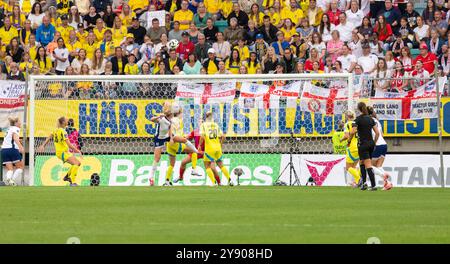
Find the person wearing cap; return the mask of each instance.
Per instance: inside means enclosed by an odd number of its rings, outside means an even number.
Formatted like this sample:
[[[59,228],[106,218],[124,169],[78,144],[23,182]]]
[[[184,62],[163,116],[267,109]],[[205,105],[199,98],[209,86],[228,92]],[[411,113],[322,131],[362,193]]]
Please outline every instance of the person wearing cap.
[[[249,17],[248,17],[247,13],[246,13],[240,9],[240,6],[237,2],[233,4],[233,12],[228,16],[227,20],[229,25],[231,25],[231,20],[232,18],[236,18],[237,20],[237,25],[242,28],[246,28],[248,24]]]
[[[209,74],[214,74],[218,71],[219,67],[219,59],[216,58],[216,52],[214,48],[209,48],[208,51],[208,57],[203,63],[203,68],[205,68],[208,75]]]
[[[418,62],[416,61],[421,61],[423,64],[423,68],[431,74],[434,74],[435,68],[435,63],[437,60],[436,54],[429,52],[427,44],[423,41],[420,45],[420,53],[416,58],[414,61],[414,65]]]
[[[212,45],[206,42],[205,34],[199,33],[197,37],[198,38],[198,42],[195,46],[194,53],[198,60],[200,60],[200,62],[203,62],[207,57],[208,59],[208,51],[212,46]]]
[[[68,16],[65,14],[61,16],[61,26],[57,27],[56,30],[57,31],[61,33],[61,36],[64,40],[66,44],[69,40],[69,37],[70,31],[74,30],[74,28],[68,24]]]
[[[226,41],[227,41],[233,46],[237,45],[239,39],[243,39],[245,31],[241,28],[238,25],[238,19],[235,17],[234,17],[230,19],[230,26],[224,30],[224,37]]]
[[[259,32],[256,36],[255,44],[253,46],[252,52],[253,50],[256,54],[259,61],[262,61],[263,58],[267,52],[267,50],[269,47],[269,45],[265,42],[262,34],[260,33]]]
[[[79,23],[77,26],[76,36],[80,43],[84,45],[86,43],[89,32],[86,29],[85,31],[84,25],[83,23]]]
[[[147,36],[149,36],[151,40],[154,44],[157,44],[161,42],[161,35],[163,34],[167,34],[165,27],[161,27],[160,24],[159,20],[157,18],[153,18],[151,27],[147,30]]]
[[[193,19],[194,15],[192,11],[188,9],[189,4],[187,0],[183,0],[181,3],[181,9],[175,12],[174,14],[173,21],[177,21],[180,22],[180,30],[188,30],[189,28],[190,23]]]
[[[131,55],[129,54],[134,54],[135,57],[138,58],[139,52],[139,47],[140,47],[135,41],[133,34],[129,33],[127,33],[125,41],[121,44],[122,48],[124,51],[126,56]]]
[[[177,54],[179,55],[181,60],[186,60],[189,54],[194,52],[195,48],[195,46],[191,40],[190,42],[190,37],[189,33],[185,31],[185,32],[182,33],[182,40],[179,44],[176,50]]]
[[[128,34],[133,34],[135,42],[140,45],[142,45],[144,41],[144,37],[147,33],[146,29],[140,25],[139,21],[137,17],[133,17],[132,19],[132,23],[131,27],[128,28]]]
[[[375,71],[378,61],[378,57],[370,52],[371,51],[370,44],[365,42],[362,46],[363,50],[363,56],[359,57],[357,60],[357,64],[361,66],[363,71],[363,73],[369,74]]]

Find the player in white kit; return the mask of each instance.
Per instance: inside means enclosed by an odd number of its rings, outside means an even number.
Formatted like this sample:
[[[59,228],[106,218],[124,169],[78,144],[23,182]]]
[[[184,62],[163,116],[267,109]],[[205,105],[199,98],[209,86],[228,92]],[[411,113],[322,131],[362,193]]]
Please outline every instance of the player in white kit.
[[[380,133],[377,141],[375,145],[375,149],[372,154],[372,162],[373,168],[375,175],[382,177],[384,182],[383,190],[390,190],[393,186],[389,179],[389,175],[383,169],[383,165],[388,148],[387,143],[384,139],[381,124],[377,118],[376,113],[373,108],[374,107],[368,106],[368,112],[369,114],[375,122],[377,127],[379,128]]]
[[[1,155],[3,163],[7,169],[6,176],[6,184],[13,186],[15,186],[17,182],[22,182],[23,172],[24,167],[22,153],[24,153],[24,149],[20,141],[20,128],[21,124],[19,118],[9,118],[10,127],[9,127],[1,148]],[[14,167],[17,169],[14,171]]]

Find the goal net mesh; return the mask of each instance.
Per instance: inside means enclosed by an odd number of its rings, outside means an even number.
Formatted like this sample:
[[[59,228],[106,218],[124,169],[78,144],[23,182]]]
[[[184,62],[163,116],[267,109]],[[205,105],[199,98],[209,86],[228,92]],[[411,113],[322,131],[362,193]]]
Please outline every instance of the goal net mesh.
[[[53,76],[35,76],[31,78],[30,125],[30,136],[31,172],[34,176],[34,184],[55,186],[68,184],[62,180],[69,167],[56,157],[53,142],[47,145],[43,152],[37,149],[56,128],[58,118],[64,116],[73,121],[73,127],[67,128],[69,138],[83,153],[77,179],[78,184],[89,185],[92,173],[100,174],[101,185],[118,186],[148,186],[152,168],[154,147],[153,138],[158,127],[149,120],[154,116],[162,114],[164,101],[178,102],[182,110],[181,118],[183,134],[187,135],[199,128],[206,112],[211,109],[215,121],[222,130],[226,138],[223,147],[223,162],[230,172],[232,180],[242,185],[271,185],[276,182],[285,164],[286,157],[289,153],[300,154],[333,154],[332,134],[339,128],[345,111],[354,107],[359,97],[365,97],[364,85],[353,81],[349,74],[293,75],[206,76],[78,76],[74,78]],[[191,164],[187,165],[183,185],[207,185],[212,184],[204,171],[203,162],[198,162],[200,176],[191,176]],[[155,185],[163,185],[168,165],[168,158],[165,152],[154,174]],[[179,178],[179,167],[186,154],[178,154],[172,178]],[[241,168],[243,172],[238,181],[234,168]],[[77,132],[82,140],[77,140]]]

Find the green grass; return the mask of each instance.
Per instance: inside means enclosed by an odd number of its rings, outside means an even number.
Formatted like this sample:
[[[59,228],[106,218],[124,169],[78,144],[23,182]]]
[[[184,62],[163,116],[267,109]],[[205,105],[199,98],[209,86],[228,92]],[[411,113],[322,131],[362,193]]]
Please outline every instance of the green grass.
[[[450,243],[450,190],[425,188],[395,188],[391,191],[363,192],[351,188],[329,187],[237,187],[209,187],[128,187],[70,188],[56,187],[0,188],[0,243],[65,243],[68,237],[79,237],[82,243],[365,243],[369,237],[378,237],[382,243]]]

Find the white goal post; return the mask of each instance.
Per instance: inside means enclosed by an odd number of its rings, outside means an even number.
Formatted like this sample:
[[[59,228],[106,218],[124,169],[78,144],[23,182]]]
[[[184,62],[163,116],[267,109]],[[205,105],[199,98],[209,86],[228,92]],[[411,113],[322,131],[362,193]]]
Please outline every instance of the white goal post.
[[[183,121],[192,122],[189,127],[184,129],[186,133],[198,127],[195,123],[200,121],[205,109],[209,107],[218,112],[216,116],[226,130],[224,133],[227,138],[223,153],[232,153],[236,159],[244,154],[249,154],[240,163],[246,163],[250,159],[260,159],[258,164],[267,163],[263,154],[286,153],[292,144],[297,144],[296,152],[319,154],[333,152],[330,137],[337,125],[337,121],[342,120],[342,112],[331,113],[332,118],[327,118],[330,114],[319,103],[312,105],[308,117],[298,113],[298,109],[304,110],[302,104],[304,88],[308,87],[312,92],[317,87],[322,92],[335,85],[345,90],[345,94],[350,95],[341,106],[342,110],[354,109],[355,104],[353,75],[346,73],[334,74],[266,74],[244,75],[113,75],[53,76],[30,75],[29,84],[29,136],[30,176],[35,185],[58,185],[64,170],[62,163],[55,165],[53,144],[49,144],[42,154],[37,151],[38,147],[56,126],[57,117],[64,116],[74,119],[75,126],[84,138],[83,153],[87,152],[85,160],[90,165],[80,171],[85,174],[81,180],[87,180],[87,175],[95,172],[94,168],[100,165],[103,174],[108,173],[104,178],[109,180],[109,185],[145,185],[145,179],[138,179],[137,175],[143,175],[152,158],[154,124],[149,123],[149,117],[160,112],[161,101],[176,99],[185,107],[183,111]],[[133,166],[138,167],[130,171],[134,178],[128,182],[126,169],[119,170],[131,164],[121,159],[121,164],[116,164],[121,156],[133,161]],[[223,94],[214,90],[218,87],[235,87],[235,94],[222,100]],[[196,98],[183,98],[192,96],[181,89],[200,89],[209,90],[209,94],[196,95]],[[297,99],[291,94],[294,84],[299,87]],[[294,143],[289,140],[289,128],[297,139]],[[267,89],[265,97],[257,92],[258,88]],[[113,170],[122,174],[111,179]],[[255,176],[254,184],[264,182]],[[334,97],[330,97],[325,104],[333,103]],[[242,164],[230,164],[231,169]],[[277,93],[285,88],[287,96],[283,92]],[[254,94],[247,94],[249,88]],[[103,171],[107,167],[108,172]]]

